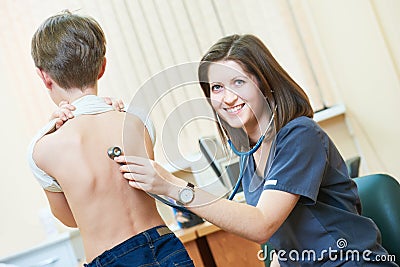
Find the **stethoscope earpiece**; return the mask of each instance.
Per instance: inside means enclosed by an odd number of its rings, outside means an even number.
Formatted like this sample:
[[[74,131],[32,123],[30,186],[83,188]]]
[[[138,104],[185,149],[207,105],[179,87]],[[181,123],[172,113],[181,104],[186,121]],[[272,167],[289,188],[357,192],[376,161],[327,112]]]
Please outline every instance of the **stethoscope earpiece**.
[[[107,151],[108,156],[112,159],[114,159],[114,158],[122,155],[122,149],[120,147],[116,146],[114,147],[110,147]]]

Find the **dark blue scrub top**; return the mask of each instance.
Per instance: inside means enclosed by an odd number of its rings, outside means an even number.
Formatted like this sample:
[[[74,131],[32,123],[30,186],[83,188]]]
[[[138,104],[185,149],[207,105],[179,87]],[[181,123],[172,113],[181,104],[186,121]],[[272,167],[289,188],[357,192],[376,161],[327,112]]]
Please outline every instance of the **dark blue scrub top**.
[[[269,241],[281,257],[280,262],[281,266],[323,266],[335,266],[343,264],[348,259],[344,266],[369,266],[363,259],[362,252],[368,250],[373,252],[365,257],[373,259],[376,254],[387,254],[380,244],[380,233],[374,222],[370,219],[359,215],[360,209],[360,202],[357,191],[356,185],[349,177],[346,166],[338,150],[328,136],[318,125],[315,121],[307,117],[300,117],[291,121],[278,132],[275,141],[276,149],[274,154],[270,154],[269,158],[270,168],[266,168],[265,181],[256,189],[253,182],[261,179],[255,172],[255,165],[253,156],[249,158],[247,167],[244,172],[243,185],[246,201],[250,205],[256,206],[263,190],[278,190],[300,195],[300,199],[287,219]],[[358,262],[356,255],[352,257],[350,252],[346,258],[347,250],[357,250],[360,256]],[[396,266],[386,262],[387,266]],[[378,266],[385,266],[381,261]]]

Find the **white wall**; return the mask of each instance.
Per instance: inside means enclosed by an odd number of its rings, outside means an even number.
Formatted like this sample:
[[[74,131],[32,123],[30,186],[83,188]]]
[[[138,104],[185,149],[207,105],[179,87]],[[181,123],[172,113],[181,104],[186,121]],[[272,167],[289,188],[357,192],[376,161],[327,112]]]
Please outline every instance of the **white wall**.
[[[362,158],[361,172],[365,174],[369,173],[382,172],[391,174],[400,179],[400,166],[398,162],[398,152],[400,148],[399,138],[400,134],[399,116],[400,112],[400,74],[399,70],[400,58],[400,32],[396,25],[400,25],[400,1],[394,0],[371,1],[357,0],[337,0],[333,1],[325,0],[306,1],[310,10],[328,66],[335,84],[335,89],[339,98],[346,106],[347,110],[346,117],[356,139]]]

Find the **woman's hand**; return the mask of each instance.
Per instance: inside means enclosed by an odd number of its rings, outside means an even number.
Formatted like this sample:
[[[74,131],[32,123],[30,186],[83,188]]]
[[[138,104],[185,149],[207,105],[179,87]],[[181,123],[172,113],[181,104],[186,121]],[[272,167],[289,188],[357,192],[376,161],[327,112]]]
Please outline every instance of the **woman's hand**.
[[[162,167],[161,165],[154,161],[147,158],[132,156],[122,156],[114,158],[117,163],[124,164],[120,168],[120,170],[128,181],[131,187],[155,194],[168,196],[176,200],[178,199],[178,195],[179,189],[185,187],[188,182],[176,177]]]

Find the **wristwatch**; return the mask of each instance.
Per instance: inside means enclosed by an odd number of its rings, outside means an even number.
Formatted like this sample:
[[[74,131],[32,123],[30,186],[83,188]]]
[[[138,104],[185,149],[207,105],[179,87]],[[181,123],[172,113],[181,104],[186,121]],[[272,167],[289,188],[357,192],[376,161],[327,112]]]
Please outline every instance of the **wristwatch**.
[[[192,183],[188,182],[187,186],[179,190],[179,199],[177,202],[177,204],[182,205],[186,205],[190,203],[194,200],[195,193],[194,188],[195,187]]]

